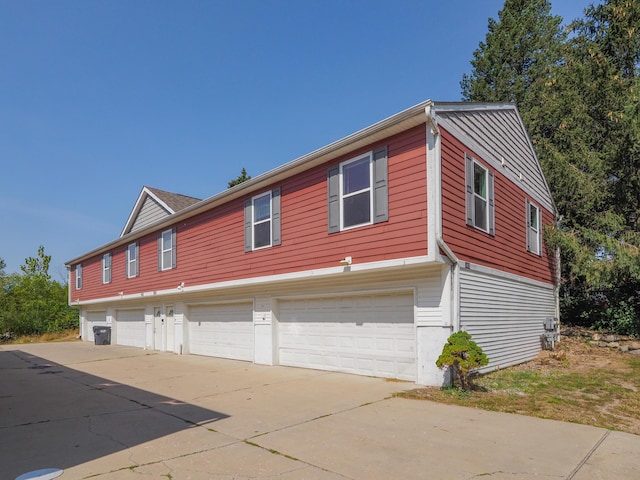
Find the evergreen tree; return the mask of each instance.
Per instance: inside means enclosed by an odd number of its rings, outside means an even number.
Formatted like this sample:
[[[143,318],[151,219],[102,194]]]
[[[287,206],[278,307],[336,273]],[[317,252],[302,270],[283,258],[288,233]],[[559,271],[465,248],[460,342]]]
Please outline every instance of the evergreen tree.
[[[545,230],[545,238],[550,247],[560,248],[562,263],[562,311],[565,320],[640,333],[636,312],[640,313],[640,241],[637,230],[640,213],[640,119],[638,70],[640,50],[640,3],[629,0],[608,0],[585,9],[585,17],[570,24],[571,37],[561,33],[559,19],[550,15],[550,3],[544,0],[506,0],[498,22],[490,20],[486,40],[474,54],[472,75],[463,77],[462,87],[464,99],[479,101],[516,101],[543,168],[559,213],[558,224]]]
[[[241,174],[235,179],[228,182],[228,188],[231,188],[252,178],[250,177],[252,176],[247,175],[246,169],[243,167],[241,171]]]
[[[587,175],[592,177],[591,209],[586,209],[579,198],[564,198],[564,221],[549,239],[562,247],[568,297],[564,305],[565,313],[586,323],[626,333],[640,334],[640,237],[638,233],[638,215],[640,211],[640,168],[638,114],[638,77],[640,61],[640,4],[627,0],[607,0],[598,5],[591,5],[585,11],[585,17],[572,23],[573,36],[568,43],[566,65],[556,72],[555,103],[565,113],[556,116],[560,129],[547,137],[552,150],[559,152],[583,176]],[[554,195],[562,199],[565,192],[556,187]],[[558,141],[568,131],[570,141]],[[555,165],[547,163],[546,170],[552,172]],[[586,162],[577,158],[576,153],[580,153]]]
[[[548,76],[550,68],[561,60],[561,49],[566,36],[561,27],[562,17],[551,15],[551,3],[547,0],[506,0],[502,9],[498,14],[498,21],[492,18],[488,19],[488,32],[485,39],[474,53],[471,62],[474,71],[469,75],[464,74],[461,83],[463,100],[490,102],[514,102],[524,115],[541,101],[536,95],[534,86]]]

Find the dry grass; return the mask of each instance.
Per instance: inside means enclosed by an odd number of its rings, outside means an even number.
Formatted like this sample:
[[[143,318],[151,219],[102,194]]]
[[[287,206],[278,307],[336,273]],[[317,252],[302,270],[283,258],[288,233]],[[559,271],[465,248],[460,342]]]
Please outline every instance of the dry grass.
[[[41,343],[50,342],[58,342],[79,341],[79,329],[72,329],[61,332],[47,333],[40,335],[21,336],[14,339],[8,343],[15,344]]]
[[[400,397],[428,400],[445,403],[591,425],[640,435],[640,356],[595,346],[580,336],[564,337],[554,352],[544,351],[532,362],[490,373],[476,379],[474,393],[467,393],[454,389],[442,389],[434,387],[422,388],[400,393]]]

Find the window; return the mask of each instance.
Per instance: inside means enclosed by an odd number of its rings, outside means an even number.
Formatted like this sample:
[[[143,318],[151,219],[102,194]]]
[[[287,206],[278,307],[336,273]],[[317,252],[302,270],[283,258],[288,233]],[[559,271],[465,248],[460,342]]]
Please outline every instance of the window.
[[[271,193],[269,192],[265,194],[252,199],[253,207],[253,243],[254,249],[271,246]]]
[[[126,272],[127,278],[133,278],[139,275],[138,263],[139,249],[139,244],[136,242],[131,244],[127,247],[126,266]]]
[[[280,208],[281,198],[280,187],[253,197],[245,202],[245,251],[251,251],[281,244],[281,233]]]
[[[541,226],[540,209],[531,202],[527,201],[527,250],[537,255],[541,255],[541,250],[542,240],[541,236],[542,230]]]
[[[365,156],[340,165],[340,170],[341,180],[340,185],[342,229],[362,225],[366,225],[371,223],[372,213],[372,190],[371,186],[372,180],[372,169],[371,154]]]
[[[105,253],[102,258],[102,283],[107,284],[111,282],[111,253]]]
[[[82,264],[78,264],[75,268],[75,286],[76,290],[78,290],[82,288]]]
[[[472,158],[467,156],[466,159],[466,198],[467,224],[477,228],[494,236],[494,209],[493,174],[486,168]]]
[[[387,149],[385,147],[348,160],[328,170],[329,233],[380,222],[388,220]]]
[[[166,230],[159,234],[158,239],[158,270],[161,271],[168,270],[176,267],[176,228]]]

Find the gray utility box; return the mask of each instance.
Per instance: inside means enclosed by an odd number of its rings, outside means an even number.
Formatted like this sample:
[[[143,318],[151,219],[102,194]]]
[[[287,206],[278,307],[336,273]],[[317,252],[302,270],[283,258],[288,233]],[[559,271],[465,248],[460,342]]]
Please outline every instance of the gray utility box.
[[[94,339],[95,345],[111,345],[111,327],[103,326],[93,326]]]

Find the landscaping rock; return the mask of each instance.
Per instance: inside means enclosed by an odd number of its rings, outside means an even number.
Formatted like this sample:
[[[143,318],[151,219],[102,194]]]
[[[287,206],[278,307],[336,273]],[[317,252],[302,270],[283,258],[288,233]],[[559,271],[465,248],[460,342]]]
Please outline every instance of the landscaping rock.
[[[618,335],[614,335],[611,334],[603,336],[603,340],[606,342],[616,342],[620,340],[620,338]]]
[[[619,351],[624,353],[629,352],[629,347],[626,345],[622,345],[619,347]]]
[[[640,355],[640,349],[638,350],[633,350],[629,351],[630,354],[635,355]]]
[[[636,350],[640,350],[640,342],[634,341],[628,344],[629,350],[633,351]]]

